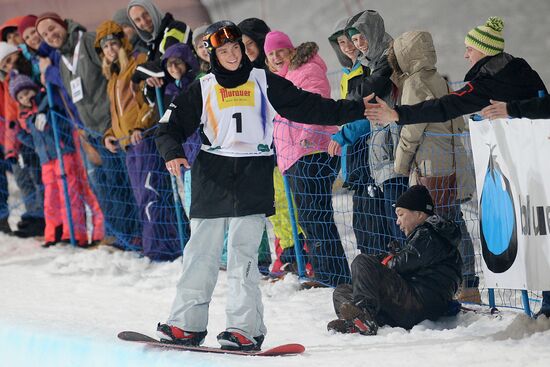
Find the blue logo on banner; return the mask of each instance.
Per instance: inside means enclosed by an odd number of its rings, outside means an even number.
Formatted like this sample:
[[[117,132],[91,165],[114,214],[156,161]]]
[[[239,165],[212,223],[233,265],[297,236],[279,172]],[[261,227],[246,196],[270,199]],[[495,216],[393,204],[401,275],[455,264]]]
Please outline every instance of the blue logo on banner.
[[[486,172],[480,203],[480,207],[479,211],[482,252],[483,257],[488,268],[495,273],[500,273],[504,272],[510,268],[514,262],[517,254],[517,237],[515,208],[510,184],[509,180],[505,177],[496,160],[496,157],[492,153],[494,146],[491,150],[489,162]]]

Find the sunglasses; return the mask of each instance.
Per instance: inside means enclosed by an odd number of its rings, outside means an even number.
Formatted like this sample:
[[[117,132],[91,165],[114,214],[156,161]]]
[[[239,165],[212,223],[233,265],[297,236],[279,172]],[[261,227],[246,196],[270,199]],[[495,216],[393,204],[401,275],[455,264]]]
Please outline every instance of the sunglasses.
[[[221,28],[214,33],[205,35],[203,39],[203,43],[207,50],[211,53],[215,49],[222,46],[227,43],[232,42],[236,42],[242,38],[242,34],[239,28],[233,25],[232,25]]]

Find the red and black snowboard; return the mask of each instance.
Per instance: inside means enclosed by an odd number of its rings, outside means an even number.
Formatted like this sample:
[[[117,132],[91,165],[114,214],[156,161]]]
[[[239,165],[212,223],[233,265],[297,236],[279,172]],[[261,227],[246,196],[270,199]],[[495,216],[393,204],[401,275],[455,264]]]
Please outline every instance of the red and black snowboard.
[[[141,343],[148,346],[171,350],[178,350],[187,351],[208,353],[227,354],[249,356],[283,356],[300,354],[305,351],[305,347],[300,344],[288,344],[282,345],[269,349],[261,351],[240,351],[224,350],[220,348],[199,346],[197,347],[166,343],[137,332],[129,331],[123,331],[118,334],[119,339],[127,341]]]

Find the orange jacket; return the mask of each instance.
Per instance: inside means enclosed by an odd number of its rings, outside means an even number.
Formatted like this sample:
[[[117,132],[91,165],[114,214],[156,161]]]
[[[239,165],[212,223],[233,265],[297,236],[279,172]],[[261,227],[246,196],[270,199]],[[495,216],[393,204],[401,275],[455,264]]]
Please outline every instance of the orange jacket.
[[[2,140],[4,147],[5,158],[17,157],[19,150],[21,144],[17,138],[17,134],[20,128],[18,121],[18,117],[19,113],[18,104],[9,94],[9,81],[10,77],[7,75],[3,82],[3,106],[4,128]]]

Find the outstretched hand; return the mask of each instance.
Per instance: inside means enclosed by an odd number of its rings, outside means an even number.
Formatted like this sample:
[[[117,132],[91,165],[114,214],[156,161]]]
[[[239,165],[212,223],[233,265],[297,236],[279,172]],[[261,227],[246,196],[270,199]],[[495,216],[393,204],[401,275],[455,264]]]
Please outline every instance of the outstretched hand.
[[[382,99],[372,93],[368,96],[363,99],[365,106],[365,115],[370,121],[382,126],[387,126],[390,122],[397,121],[399,118],[397,112],[389,107]],[[369,103],[375,96],[377,103]]]
[[[486,119],[492,120],[502,118],[508,118],[507,106],[505,102],[490,100],[490,105],[482,109],[480,113]]]
[[[340,144],[333,140],[330,140],[327,149],[328,154],[332,157],[337,156],[341,156],[341,153],[342,149],[340,145]]]
[[[169,173],[175,176],[179,176],[180,174],[180,168],[182,165],[187,169],[191,168],[186,158],[177,158],[166,162],[166,167]]]

